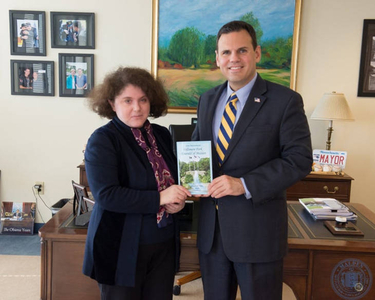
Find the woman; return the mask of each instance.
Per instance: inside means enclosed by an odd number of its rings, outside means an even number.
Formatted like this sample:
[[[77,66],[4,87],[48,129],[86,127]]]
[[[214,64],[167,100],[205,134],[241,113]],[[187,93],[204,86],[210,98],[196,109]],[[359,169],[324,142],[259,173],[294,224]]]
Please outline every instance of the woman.
[[[88,230],[83,269],[84,274],[98,281],[102,299],[129,299],[133,300],[142,299],[172,299],[173,285],[177,254],[178,232],[173,214],[181,210],[184,206],[187,196],[191,196],[190,192],[182,186],[177,185],[176,162],[172,149],[172,142],[168,129],[149,123],[148,116],[156,118],[164,114],[167,108],[168,97],[160,82],[156,80],[145,70],[136,68],[121,68],[105,77],[104,82],[90,93],[89,102],[91,109],[103,117],[111,119],[109,123],[96,130],[89,139],[85,152],[85,164],[89,185],[96,203],[91,216]]]

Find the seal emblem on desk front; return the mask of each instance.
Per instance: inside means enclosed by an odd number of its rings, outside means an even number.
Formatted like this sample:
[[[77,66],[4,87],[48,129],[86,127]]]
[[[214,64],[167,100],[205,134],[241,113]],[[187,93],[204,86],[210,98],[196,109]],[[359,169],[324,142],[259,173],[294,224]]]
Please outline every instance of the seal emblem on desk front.
[[[366,295],[370,291],[372,284],[372,273],[369,267],[362,261],[358,259],[351,258],[340,261],[333,269],[331,276],[331,284],[333,289],[337,295],[344,299],[353,300],[360,299]]]

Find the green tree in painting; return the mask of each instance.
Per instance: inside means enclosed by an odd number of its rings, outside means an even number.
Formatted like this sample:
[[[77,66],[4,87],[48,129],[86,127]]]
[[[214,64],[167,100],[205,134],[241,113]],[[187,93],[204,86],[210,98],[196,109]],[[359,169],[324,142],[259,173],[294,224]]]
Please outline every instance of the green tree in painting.
[[[252,25],[256,33],[257,39],[258,44],[260,44],[261,39],[263,35],[263,31],[260,24],[259,20],[254,16],[253,12],[250,12],[245,14],[239,19],[251,25]]]
[[[168,54],[168,48],[159,47],[158,52],[158,59],[161,60],[165,61],[169,61]]]
[[[194,66],[196,68],[198,67],[203,55],[204,43],[204,34],[200,32],[200,31],[193,27],[187,27],[180,30],[175,33],[172,38],[169,46],[168,53],[170,59],[179,63],[183,66],[188,67]]]
[[[262,47],[262,58],[259,66],[264,68],[271,69],[290,69],[291,65],[291,60],[293,45],[293,36],[288,38],[277,38],[277,39],[265,42]]]
[[[205,40],[204,51],[204,57],[205,61],[201,63],[207,63],[205,62],[211,61],[211,63],[215,63],[216,59],[215,51],[216,49],[216,36],[214,35],[208,35]]]
[[[160,77],[167,83],[167,92],[170,99],[170,107],[196,107],[200,96],[206,91],[213,87],[222,83],[224,78],[219,76],[219,72],[216,68],[216,35],[209,34],[205,34],[203,29],[201,31],[194,27],[185,27],[173,33],[168,45],[158,48],[158,59],[164,63],[161,67]],[[256,31],[258,44],[261,45],[262,53],[262,59],[257,65],[259,72],[263,78],[286,86],[290,85],[291,56],[293,49],[293,37],[281,37],[270,40],[262,40],[266,38],[259,20],[255,15],[253,11],[242,14],[239,19],[252,25]],[[188,74],[189,81],[183,80],[174,80],[173,76],[176,76],[176,71],[171,68],[178,69],[186,69],[182,72]],[[183,176],[189,174],[189,164],[180,165]],[[200,174],[202,182],[208,180],[209,170],[205,175]],[[188,181],[193,179],[188,177]]]

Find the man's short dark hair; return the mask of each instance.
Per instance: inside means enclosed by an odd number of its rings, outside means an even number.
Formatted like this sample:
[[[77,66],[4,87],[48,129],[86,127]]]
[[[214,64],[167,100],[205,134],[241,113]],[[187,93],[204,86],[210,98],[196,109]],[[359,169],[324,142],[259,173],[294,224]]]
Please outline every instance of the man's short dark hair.
[[[249,34],[252,40],[254,51],[257,46],[257,42],[256,33],[253,27],[249,23],[242,21],[235,20],[228,23],[222,26],[219,31],[217,35],[216,45],[216,49],[218,49],[218,42],[222,34],[227,34],[233,32],[238,32],[242,30],[246,30]]]

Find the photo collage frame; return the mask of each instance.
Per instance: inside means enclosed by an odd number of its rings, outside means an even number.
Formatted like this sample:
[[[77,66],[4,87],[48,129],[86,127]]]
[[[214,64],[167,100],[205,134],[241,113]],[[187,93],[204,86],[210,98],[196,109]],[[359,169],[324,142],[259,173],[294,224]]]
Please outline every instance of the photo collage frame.
[[[33,11],[9,10],[10,34],[10,49],[11,55],[34,56],[46,56],[46,13],[43,11]],[[65,12],[50,12],[51,40],[51,48],[74,49],[95,49],[95,13]],[[11,78],[11,95],[38,96],[55,96],[54,61],[32,60],[10,60]],[[64,97],[86,97],[94,86],[94,54],[82,53],[58,53],[59,69],[59,96]]]

